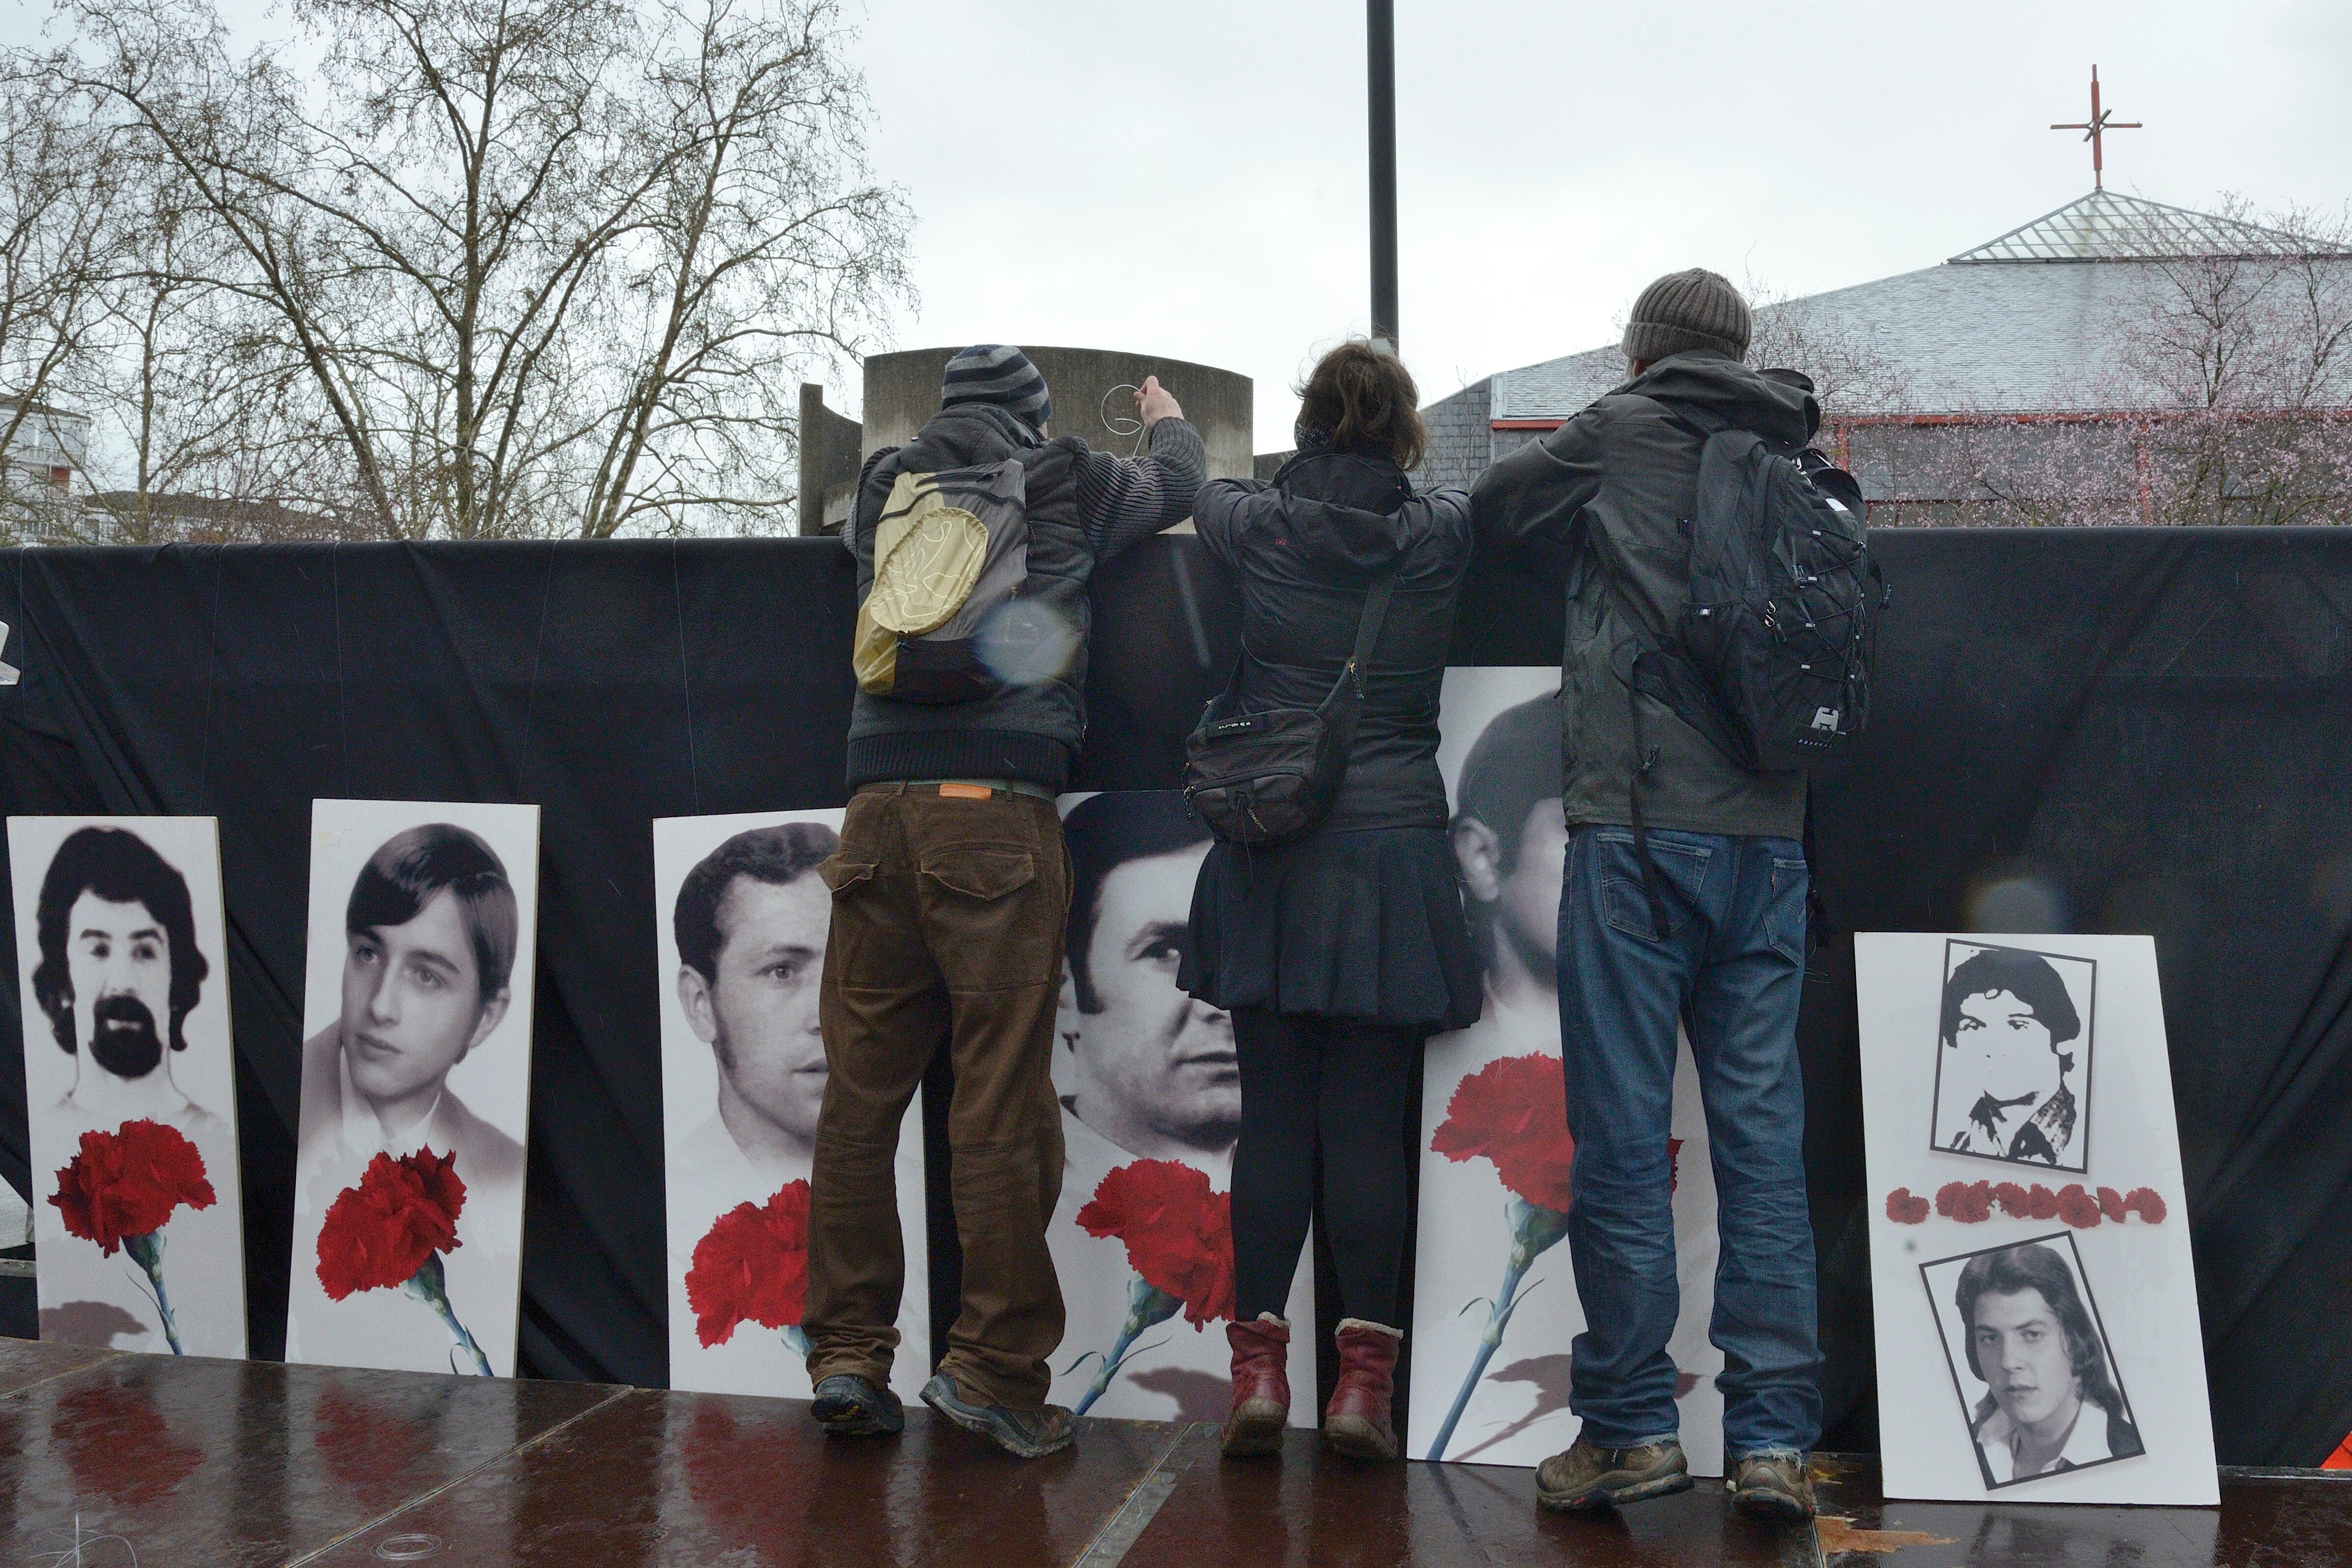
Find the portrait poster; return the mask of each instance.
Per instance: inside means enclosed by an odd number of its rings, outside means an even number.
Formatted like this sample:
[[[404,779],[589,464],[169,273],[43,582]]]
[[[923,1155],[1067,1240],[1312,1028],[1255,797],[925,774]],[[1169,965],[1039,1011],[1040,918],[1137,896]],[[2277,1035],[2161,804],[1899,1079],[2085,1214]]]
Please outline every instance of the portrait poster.
[[[1484,1016],[1469,1029],[1432,1037],[1425,1048],[1408,1446],[1410,1458],[1531,1467],[1571,1444],[1580,1424],[1569,1406],[1571,1343],[1585,1326],[1566,1244],[1566,1169],[1574,1147],[1566,1129],[1554,956],[1565,850],[1557,667],[1450,668],[1441,696],[1439,763],[1455,815],[1452,837],[1486,984]],[[1687,1040],[1680,1041],[1670,1123],[1680,1310],[1668,1349],[1676,1367],[1681,1437],[1693,1474],[1722,1475],[1720,1354],[1707,1339],[1717,1258],[1716,1194],[1696,1073]]]
[[[540,808],[528,805],[316,800],[313,807],[299,1118],[287,1361],[500,1377],[514,1374],[529,1106]]]
[[[247,1345],[233,1048],[216,822],[211,817],[10,817],[8,826],[16,910],[40,1338],[131,1351],[243,1358]]]
[[[1232,1285],[1230,1181],[1242,1100],[1231,1016],[1193,999],[1178,985],[1195,882],[1212,839],[1175,791],[1065,795],[1061,804],[1073,870],[1071,910],[1053,1066],[1066,1163],[1048,1239],[1067,1312],[1064,1342],[1053,1359],[1050,1400],[1085,1414],[1149,1420],[1223,1421],[1230,1406]],[[1281,1314],[1293,1325],[1288,1370],[1293,1425],[1317,1426],[1316,1370],[1310,1236]]]
[[[843,811],[834,809],[659,819],[653,823],[665,1127],[671,1388],[808,1399],[812,1393],[800,1323],[805,1302],[808,1201],[815,1129],[827,1076],[818,999],[833,900],[817,868],[836,850]],[[907,1271],[891,1382],[902,1399],[914,1399],[931,1373],[923,1126],[919,1092],[901,1123],[895,1173]]]
[[[1885,1491],[1890,1498],[2213,1505],[2218,1497],[2199,1312],[2154,942],[2147,936],[1860,933],[1855,944]]]

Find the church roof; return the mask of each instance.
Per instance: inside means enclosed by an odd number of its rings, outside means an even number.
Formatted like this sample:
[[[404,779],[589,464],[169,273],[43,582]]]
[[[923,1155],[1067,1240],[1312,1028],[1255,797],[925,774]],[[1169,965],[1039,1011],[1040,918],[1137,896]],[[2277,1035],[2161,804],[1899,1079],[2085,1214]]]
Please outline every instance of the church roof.
[[[2117,393],[2116,322],[2160,282],[2160,264],[2191,256],[2314,254],[2352,261],[2352,253],[2245,223],[2099,191],[1940,265],[1759,309],[1759,322],[1783,313],[1883,365],[1903,389],[1891,405],[1908,415],[1959,415],[2084,409],[2105,405]],[[1500,373],[1488,384],[1490,419],[1499,422],[1561,421],[1624,381],[1627,368],[1621,349],[1613,345]],[[1852,394],[1839,401],[1846,414],[1892,411],[1854,405]],[[2055,261],[2099,263],[2080,266],[2016,265]]]
[[[2179,208],[2100,189],[1997,238],[1948,258],[1954,264],[2164,260],[2197,257],[2291,255],[2352,255],[2336,247],[2317,247],[2294,235],[2234,219]]]

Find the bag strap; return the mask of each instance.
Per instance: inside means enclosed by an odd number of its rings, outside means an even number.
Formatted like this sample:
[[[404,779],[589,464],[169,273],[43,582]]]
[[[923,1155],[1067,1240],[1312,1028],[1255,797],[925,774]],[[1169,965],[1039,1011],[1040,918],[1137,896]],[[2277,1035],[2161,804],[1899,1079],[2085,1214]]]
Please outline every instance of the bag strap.
[[[1349,659],[1340,673],[1339,682],[1350,682],[1360,701],[1365,695],[1365,679],[1383,626],[1402,565],[1386,572],[1374,581],[1360,615],[1356,638]],[[1334,696],[1340,687],[1335,682]]]

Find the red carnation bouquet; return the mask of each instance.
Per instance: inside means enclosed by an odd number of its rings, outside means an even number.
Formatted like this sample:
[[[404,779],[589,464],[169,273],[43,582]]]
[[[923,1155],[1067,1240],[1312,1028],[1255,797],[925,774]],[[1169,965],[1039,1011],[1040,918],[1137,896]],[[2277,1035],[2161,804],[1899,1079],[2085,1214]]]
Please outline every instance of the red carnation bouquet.
[[[217,1202],[198,1149],[176,1129],[144,1118],[122,1123],[114,1132],[85,1131],[77,1154],[57,1173],[58,1190],[47,1201],[59,1210],[68,1234],[100,1245],[107,1257],[124,1250],[146,1272],[168,1345],[174,1354],[184,1353],[161,1271],[164,1245],[163,1227],[180,1205],[201,1210]]]
[[[1198,1332],[1209,1321],[1232,1318],[1235,1297],[1230,1194],[1213,1191],[1206,1173],[1176,1161],[1139,1160],[1109,1172],[1076,1217],[1080,1226],[1097,1238],[1118,1237],[1125,1243],[1132,1273],[1128,1292],[1128,1312],[1118,1334],[1073,1414],[1084,1415],[1108,1386],[1143,1331],[1182,1312]]]
[[[1458,1163],[1480,1156],[1492,1163],[1508,1196],[1507,1211],[1513,1238],[1500,1289],[1494,1300],[1474,1360],[1425,1458],[1441,1459],[1468,1402],[1496,1349],[1516,1304],[1523,1278],[1535,1258],[1566,1236],[1572,1196],[1570,1176],[1576,1145],[1567,1128],[1562,1061],[1555,1055],[1538,1053],[1496,1059],[1461,1079],[1449,1101],[1446,1116],[1432,1138],[1431,1149]]]
[[[317,1246],[317,1277],[331,1300],[341,1301],[359,1290],[397,1288],[433,1309],[454,1337],[453,1372],[456,1353],[464,1352],[477,1375],[492,1375],[485,1354],[454,1313],[448,1299],[443,1256],[462,1245],[455,1230],[466,1199],[466,1184],[454,1169],[454,1155],[422,1150],[397,1159],[381,1151],[373,1157],[357,1184],[338,1194],[323,1218]]]
[[[787,1183],[761,1205],[744,1203],[721,1215],[695,1247],[686,1281],[688,1302],[695,1315],[698,1342],[707,1348],[724,1343],[745,1321],[781,1331],[788,1350],[804,1359],[809,1348],[801,1326],[807,1289],[807,1235],[810,1209],[810,1184],[804,1179]]]

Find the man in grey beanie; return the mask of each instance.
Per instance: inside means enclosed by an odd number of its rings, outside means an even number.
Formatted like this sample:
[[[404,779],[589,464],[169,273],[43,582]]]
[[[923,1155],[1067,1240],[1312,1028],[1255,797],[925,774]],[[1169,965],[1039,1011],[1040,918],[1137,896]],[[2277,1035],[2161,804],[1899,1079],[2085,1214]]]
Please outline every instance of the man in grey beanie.
[[[940,411],[905,447],[875,455],[862,474],[848,530],[861,605],[873,587],[877,527],[898,477],[1018,461],[1024,468],[1027,539],[1019,623],[992,690],[969,701],[928,703],[859,690],[847,742],[849,801],[836,853],[818,868],[834,900],[819,1002],[829,1078],[815,1131],[803,1321],[816,1419],[835,1435],[898,1432],[904,1416],[887,1385],[905,1270],[893,1159],[905,1110],[929,1065],[943,1053],[954,1067],[950,1177],[962,1254],[962,1301],[924,1399],[945,1417],[1024,1458],[1051,1454],[1073,1440],[1070,1412],[1044,1403],[1065,1310],[1045,1235],[1058,1197],[1065,1157],[1051,1067],[1071,875],[1055,804],[1084,734],[1090,576],[1097,564],[1188,516],[1204,473],[1203,440],[1154,376],[1136,395],[1150,455],[1125,459],[1090,451],[1078,437],[1049,438],[1050,389],[1019,349],[989,343],[961,350],[944,367]]]
[[[1803,1095],[1795,1037],[1806,946],[1805,776],[1747,773],[1663,703],[1626,680],[1637,637],[1672,644],[1689,602],[1687,577],[1701,450],[1711,428],[1732,427],[1795,446],[1811,440],[1820,422],[1811,382],[1798,373],[1745,365],[1752,318],[1739,292],[1720,275],[1696,268],[1661,277],[1640,294],[1622,338],[1631,378],[1545,438],[1491,467],[1473,489],[1478,542],[1558,578],[1569,601],[1561,690],[1564,818],[1569,832],[1557,952],[1568,1122],[1576,1145],[1569,1240],[1587,1329],[1574,1342],[1570,1405],[1583,1424],[1574,1446],[1538,1468],[1538,1498],[1549,1507],[1580,1510],[1665,1494],[1691,1484],[1679,1439],[1675,1367],[1665,1351],[1678,1314],[1668,1130],[1679,1024],[1686,1022],[1708,1115],[1721,1239],[1711,1339],[1726,1356],[1718,1384],[1734,1500],[1749,1511],[1803,1519],[1814,1511],[1805,1459],[1821,1426],[1813,1252],[1802,1161]],[[1631,828],[1638,804],[1664,909],[1652,908]]]

